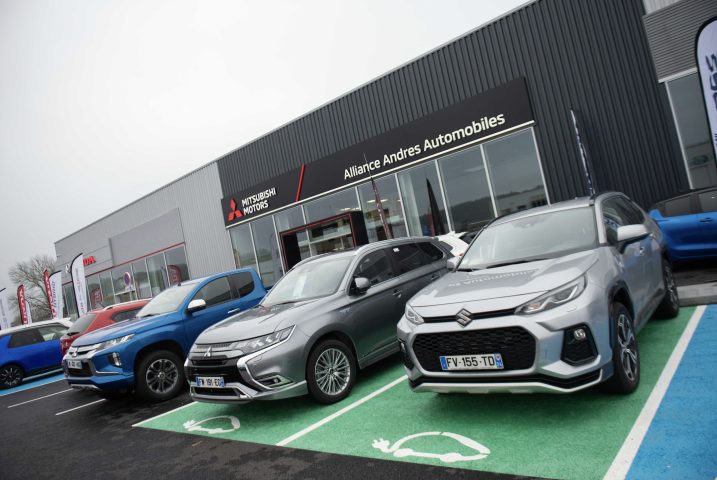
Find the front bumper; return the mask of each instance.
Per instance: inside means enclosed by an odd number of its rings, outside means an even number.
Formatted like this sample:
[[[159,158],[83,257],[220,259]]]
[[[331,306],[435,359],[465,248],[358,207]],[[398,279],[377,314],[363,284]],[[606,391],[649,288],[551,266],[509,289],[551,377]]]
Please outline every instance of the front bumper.
[[[107,354],[117,350],[109,349],[100,352],[94,351],[78,351],[77,347],[71,346],[67,353],[63,358],[62,367],[67,380],[70,387],[79,389],[100,390],[111,390],[134,387],[134,377],[132,368],[125,369],[111,365],[108,360]],[[68,368],[67,360],[81,361],[82,365],[81,369]],[[128,359],[125,354],[123,360]],[[123,352],[119,352],[122,357]]]
[[[605,289],[589,283],[578,298],[559,307],[533,315],[514,315],[509,313],[499,317],[475,319],[464,327],[456,321],[448,321],[415,325],[402,318],[398,325],[398,337],[405,349],[404,360],[410,388],[416,392],[454,393],[570,393],[590,387],[607,379],[612,375],[609,316]],[[505,370],[475,370],[445,371],[435,366],[438,356],[464,354],[450,349],[445,342],[434,342],[435,347],[427,364],[425,349],[417,355],[415,342],[419,335],[427,335],[421,338],[443,338],[441,334],[454,333],[468,337],[470,332],[488,335],[482,331],[501,332],[515,332],[517,328],[534,342],[533,358],[523,356],[520,362],[513,361]],[[578,364],[567,361],[564,357],[566,330],[578,326],[585,326],[594,342],[595,354],[591,360]],[[454,316],[464,308],[473,313],[509,310],[518,306],[509,297],[427,308],[432,312],[441,311],[441,315]],[[498,341],[486,342],[490,347],[483,347],[481,342],[469,347],[491,351],[476,351],[468,354],[481,354],[502,353],[498,348],[505,348],[504,338],[500,337]],[[424,366],[418,358],[423,358]],[[414,308],[420,314],[420,308]]]

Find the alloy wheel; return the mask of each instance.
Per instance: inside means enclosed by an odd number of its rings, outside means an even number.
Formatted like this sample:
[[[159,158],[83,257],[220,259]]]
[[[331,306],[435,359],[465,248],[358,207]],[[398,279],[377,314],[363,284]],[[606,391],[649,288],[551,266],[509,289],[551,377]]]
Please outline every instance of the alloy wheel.
[[[149,366],[146,375],[146,381],[149,388],[156,393],[164,393],[171,390],[177,384],[179,376],[177,367],[174,363],[166,359],[158,359]]]
[[[675,282],[670,268],[669,266],[665,266],[665,282],[668,294],[673,308],[676,309],[678,308],[678,295]]]
[[[315,372],[315,377],[316,383],[323,393],[330,395],[338,395],[347,387],[351,374],[349,361],[346,355],[340,350],[333,348],[329,348],[320,355],[316,363]]]
[[[620,349],[620,356],[623,369],[627,377],[630,381],[634,381],[636,377],[638,365],[637,364],[637,354],[636,341],[631,322],[625,314],[621,314],[617,323],[617,338]]]
[[[0,380],[5,386],[10,387],[16,386],[20,379],[20,371],[18,367],[8,366],[0,375]]]

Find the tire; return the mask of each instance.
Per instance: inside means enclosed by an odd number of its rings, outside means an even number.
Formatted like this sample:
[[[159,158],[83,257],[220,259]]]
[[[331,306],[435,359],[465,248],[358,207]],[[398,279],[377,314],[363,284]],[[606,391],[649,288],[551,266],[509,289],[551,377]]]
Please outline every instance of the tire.
[[[340,341],[331,339],[327,339],[319,343],[310,353],[307,364],[306,376],[309,394],[315,402],[327,405],[336,403],[346,398],[350,393],[355,383],[357,372],[357,364],[350,348]]]
[[[135,391],[141,399],[156,403],[168,400],[178,395],[186,382],[184,372],[183,363],[179,356],[169,350],[159,350],[149,353],[141,358],[135,372]]]
[[[14,364],[9,364],[0,368],[0,389],[6,389],[15,387],[21,384],[25,374],[23,368],[18,365]]]
[[[666,290],[665,296],[656,310],[654,316],[661,319],[668,319],[675,318],[679,312],[679,299],[677,289],[672,272],[672,268],[667,260],[663,259],[662,262],[662,275]]]
[[[612,393],[621,394],[630,394],[638,388],[640,377],[640,362],[638,345],[632,318],[625,306],[617,302],[612,305],[612,317],[613,353],[612,357],[613,365],[613,376],[605,382],[606,390]]]

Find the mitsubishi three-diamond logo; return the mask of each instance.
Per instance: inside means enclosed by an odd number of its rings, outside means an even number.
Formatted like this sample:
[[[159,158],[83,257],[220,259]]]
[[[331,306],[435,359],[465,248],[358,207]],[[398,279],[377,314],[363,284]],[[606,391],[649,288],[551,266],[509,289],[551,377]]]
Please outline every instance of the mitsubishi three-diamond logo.
[[[228,221],[232,221],[236,218],[240,218],[243,216],[240,210],[237,210],[237,205],[233,199],[232,199],[230,203],[231,212],[230,213],[228,219]]]
[[[204,355],[204,357],[211,357],[212,355],[212,348],[210,345]]]
[[[472,320],[472,314],[463,308],[456,316],[456,321],[463,327],[467,326]]]

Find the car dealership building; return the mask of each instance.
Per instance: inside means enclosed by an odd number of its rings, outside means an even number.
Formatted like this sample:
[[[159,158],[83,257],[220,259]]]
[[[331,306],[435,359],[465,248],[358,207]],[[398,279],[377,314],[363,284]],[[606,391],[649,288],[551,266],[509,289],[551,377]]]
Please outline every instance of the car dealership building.
[[[645,209],[657,199],[692,188],[717,184],[717,171],[695,67],[694,38],[701,24],[717,14],[717,2],[706,0],[578,0],[536,0],[526,4],[371,81],[192,172],[55,243],[69,314],[76,314],[70,278],[64,267],[82,252],[91,306],[153,296],[174,283],[236,268],[254,267],[267,287],[273,285],[286,270],[305,257],[387,238],[370,180],[374,178],[391,236],[433,236],[455,231],[475,231],[498,215],[590,194],[590,191],[622,190]],[[131,274],[131,287],[124,286],[124,273]]]

